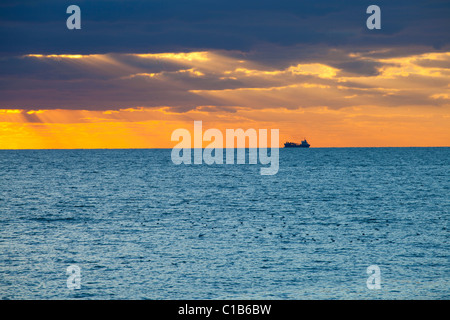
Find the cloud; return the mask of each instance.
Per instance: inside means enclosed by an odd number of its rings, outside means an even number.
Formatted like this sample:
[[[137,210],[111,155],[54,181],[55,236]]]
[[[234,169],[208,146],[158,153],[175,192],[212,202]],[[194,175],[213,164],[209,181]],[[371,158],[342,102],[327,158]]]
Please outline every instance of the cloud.
[[[232,111],[236,108],[300,108],[326,106],[332,109],[376,103],[388,107],[411,105],[446,106],[448,90],[450,60],[446,52],[450,52],[450,5],[445,1],[378,1],[382,11],[382,30],[370,30],[365,27],[366,9],[372,2],[356,0],[346,1],[329,0],[319,1],[258,0],[126,1],[78,1],[82,14],[82,30],[68,30],[65,25],[67,1],[45,0],[41,1],[1,1],[0,6],[0,41],[5,44],[0,50],[0,108],[29,110],[52,109],[114,110],[139,107],[167,107],[180,113],[206,106]]]
[[[80,0],[76,2],[81,8],[82,30],[68,30],[65,25],[66,9],[73,2],[56,0],[40,1],[2,1],[0,5],[0,42],[6,44],[0,48],[0,55],[11,56],[37,52],[43,54],[81,54],[181,52],[211,50],[233,50],[249,52],[265,46],[273,47],[318,46],[325,45],[329,47],[350,48],[361,50],[391,47],[425,47],[443,51],[450,43],[450,19],[450,4],[444,0],[376,1],[382,11],[382,30],[368,31],[364,24],[368,16],[365,11],[372,1],[351,0],[347,1],[333,0],[314,1],[268,0],[218,0],[164,1],[120,0],[102,1]]]
[[[193,120],[203,120],[205,126],[220,128],[255,127],[282,128],[281,139],[294,140],[307,136],[314,146],[375,146],[448,145],[450,110],[450,4],[445,0],[377,1],[382,11],[382,30],[366,29],[366,8],[373,3],[365,0],[325,0],[321,1],[263,0],[173,0],[127,0],[77,0],[82,16],[82,30],[66,29],[66,8],[74,2],[66,0],[12,1],[0,1],[0,123],[0,148],[40,148],[169,147],[170,135],[174,129],[191,125]]]
[[[140,107],[168,107],[177,112],[185,112],[202,107],[216,107],[232,111],[237,107],[258,109],[271,108],[286,108],[291,109],[324,106],[335,109],[352,106],[377,105],[389,107],[408,106],[448,106],[448,99],[442,98],[449,94],[450,70],[446,67],[450,61],[450,53],[426,53],[402,57],[378,58],[371,53],[357,52],[348,53],[331,48],[335,55],[325,54],[321,63],[309,59],[293,61],[290,66],[276,67],[282,64],[263,65],[261,61],[248,59],[249,55],[243,53],[220,51],[207,51],[183,53],[141,54],[52,55],[29,54],[0,61],[3,71],[0,75],[0,108],[33,110],[44,109],[113,110]]]

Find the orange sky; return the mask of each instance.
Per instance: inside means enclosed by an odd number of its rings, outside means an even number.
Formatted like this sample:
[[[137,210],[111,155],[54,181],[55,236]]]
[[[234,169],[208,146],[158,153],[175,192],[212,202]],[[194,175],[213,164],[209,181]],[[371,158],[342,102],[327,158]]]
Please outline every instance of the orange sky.
[[[47,110],[30,113],[19,110],[0,110],[0,149],[113,148],[171,148],[177,143],[170,140],[171,133],[178,128],[185,128],[193,132],[193,120],[203,120],[203,130],[210,128],[219,128],[225,136],[225,129],[230,128],[280,129],[280,146],[285,140],[296,141],[306,137],[313,147],[334,147],[429,146],[450,146],[450,116],[446,110],[435,108],[429,111],[419,107],[413,108],[396,108],[394,112],[386,107],[346,108],[331,110],[325,107],[317,107],[304,110],[277,110],[273,109],[255,110],[242,109],[235,113],[198,111],[191,111],[183,114],[167,113],[166,108],[154,109],[134,109],[115,111],[89,111]]]
[[[217,101],[217,105],[204,105],[188,111],[178,111],[167,106],[153,107],[112,108],[105,111],[71,110],[59,109],[50,110],[31,109],[0,109],[0,149],[85,148],[171,148],[177,143],[170,140],[171,132],[179,127],[193,131],[193,120],[202,120],[204,131],[208,128],[229,129],[280,129],[280,147],[286,140],[297,141],[306,137],[313,147],[365,147],[450,146],[450,69],[438,65],[450,61],[450,53],[431,53],[414,56],[376,60],[382,64],[377,75],[367,76],[348,74],[325,64],[317,63],[295,63],[288,67],[276,69],[210,52],[193,53],[134,55],[142,59],[176,60],[184,65],[177,71],[154,73],[144,73],[123,65],[107,55],[82,56],[28,55],[28,59],[47,59],[72,60],[89,65],[102,70],[116,68],[130,72],[124,81],[138,78],[179,87],[183,85],[180,79],[201,81],[202,78],[215,76],[219,79],[238,80],[244,83],[255,83],[254,87],[246,86],[230,89],[185,89],[192,94]]]

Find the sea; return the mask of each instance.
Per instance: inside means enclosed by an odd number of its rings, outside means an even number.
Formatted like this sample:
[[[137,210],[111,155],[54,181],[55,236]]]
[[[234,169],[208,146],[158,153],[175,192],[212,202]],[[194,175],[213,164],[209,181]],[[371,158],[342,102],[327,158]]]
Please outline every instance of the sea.
[[[280,150],[278,174],[260,175],[261,164],[206,164],[176,165],[171,162],[171,149],[39,150],[0,150],[0,299],[152,299],[156,300],[237,299],[292,300],[315,299],[450,299],[449,227],[450,215],[450,148],[293,148]]]

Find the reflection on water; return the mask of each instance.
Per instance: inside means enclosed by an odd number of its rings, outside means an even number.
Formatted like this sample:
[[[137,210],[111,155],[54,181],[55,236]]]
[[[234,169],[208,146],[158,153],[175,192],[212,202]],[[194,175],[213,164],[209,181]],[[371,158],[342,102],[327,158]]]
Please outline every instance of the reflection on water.
[[[0,299],[355,299],[450,299],[449,245],[450,148],[353,148],[349,149],[280,149],[280,169],[276,176],[260,176],[259,165],[173,165],[169,150],[80,150],[0,151],[1,172],[0,185]],[[368,290],[366,267],[377,264],[381,271],[381,290]],[[71,265],[79,266],[81,271],[81,290],[68,290],[66,269]]]

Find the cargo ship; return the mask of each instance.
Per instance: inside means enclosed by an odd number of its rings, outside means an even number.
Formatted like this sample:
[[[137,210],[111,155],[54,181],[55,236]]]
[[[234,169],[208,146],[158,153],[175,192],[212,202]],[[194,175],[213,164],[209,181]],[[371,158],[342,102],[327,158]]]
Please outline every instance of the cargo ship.
[[[310,145],[305,138],[304,140],[302,140],[300,144],[292,142],[285,142],[284,145],[285,148],[309,148],[310,146]]]

